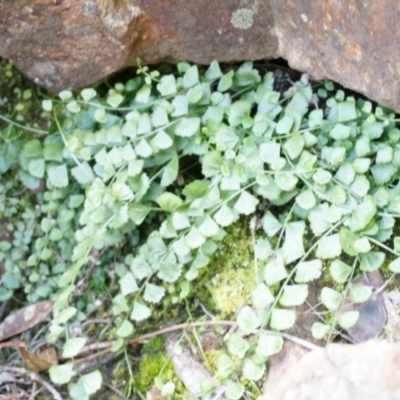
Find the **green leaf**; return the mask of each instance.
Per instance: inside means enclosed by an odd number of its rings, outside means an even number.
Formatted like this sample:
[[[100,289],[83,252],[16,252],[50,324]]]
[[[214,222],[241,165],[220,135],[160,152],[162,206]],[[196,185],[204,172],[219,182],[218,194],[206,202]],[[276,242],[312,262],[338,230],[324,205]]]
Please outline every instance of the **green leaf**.
[[[273,253],[272,247],[270,241],[269,243],[268,239],[261,238],[256,241],[256,244],[254,250],[255,257],[259,260],[267,260]]]
[[[319,322],[316,322],[312,325],[311,330],[312,335],[315,339],[319,340],[323,339],[325,335],[327,335],[331,329],[331,327],[330,326]]]
[[[191,137],[195,135],[199,132],[200,124],[200,118],[198,117],[190,117],[186,118],[186,117],[179,122],[175,130],[175,134],[178,136],[185,137]]]
[[[369,192],[370,187],[370,183],[366,176],[362,175],[357,175],[350,188],[351,192],[357,195],[362,198]]]
[[[240,383],[230,380],[229,380],[226,387],[224,394],[227,399],[230,400],[238,400],[243,398],[244,390],[245,392],[245,387]]]
[[[216,151],[210,151],[204,155],[202,168],[202,172],[205,177],[208,178],[220,173],[221,171],[221,166],[223,165],[223,161],[222,157],[220,153]]]
[[[93,171],[92,170],[89,164],[85,161],[86,162],[82,162],[78,165],[71,169],[71,173],[78,183],[85,185],[89,184],[93,181],[94,177]]]
[[[355,106],[355,102],[353,101],[346,101],[338,103],[337,109],[338,121],[341,122],[351,121],[357,118],[357,112]]]
[[[303,150],[305,143],[304,139],[302,135],[298,133],[294,133],[289,140],[287,140],[284,146],[285,149],[290,159],[293,160],[300,156],[300,155]]]
[[[129,310],[126,300],[125,296],[121,293],[120,293],[114,297],[112,301],[112,309],[113,315],[117,315],[121,313],[126,312]]]
[[[385,260],[385,253],[381,252],[376,252],[372,251],[370,252],[365,254],[361,254],[360,257],[360,269],[363,271],[370,272],[378,270],[383,264]]]
[[[47,233],[55,226],[56,220],[55,220],[51,218],[44,217],[41,222],[40,226],[41,228],[44,233]]]
[[[138,155],[144,158],[146,158],[150,156],[153,152],[153,150],[149,144],[146,139],[142,138],[139,143],[135,146],[135,150]]]
[[[215,221],[222,227],[226,227],[230,225],[237,219],[237,215],[230,208],[224,204],[222,206],[217,212],[214,216]]]
[[[273,303],[274,299],[275,299],[270,290],[264,283],[259,283],[256,287],[256,288],[252,290],[251,294],[252,298],[252,303],[255,308],[259,310],[265,309],[266,308],[271,304]]]
[[[70,382],[71,381],[74,365],[71,361],[71,363],[65,363],[61,365],[54,365],[50,367],[49,372],[50,378],[53,383],[59,385],[63,385]]]
[[[128,207],[128,214],[131,219],[136,225],[140,225],[145,219],[151,210],[151,208],[142,204],[138,203],[130,203]]]
[[[214,59],[210,65],[207,70],[206,70],[204,75],[208,81],[213,81],[220,78],[222,75],[222,74],[218,61],[215,61]]]
[[[137,301],[134,301],[134,304],[132,312],[130,316],[131,320],[139,322],[142,321],[150,317],[151,315],[151,310],[145,305]]]
[[[97,108],[94,112],[94,117],[97,122],[102,123],[106,123],[107,121],[107,116],[106,112],[104,108]]]
[[[81,108],[76,100],[72,100],[66,104],[66,108],[72,113],[78,113],[81,109]]]
[[[205,243],[206,239],[203,235],[198,228],[193,226],[190,230],[186,236],[186,242],[191,249],[196,249],[200,247]]]
[[[335,140],[342,140],[346,139],[350,136],[351,128],[347,126],[339,123],[334,126],[334,127],[330,132],[329,134],[331,138],[332,138]]]
[[[290,191],[294,189],[298,181],[298,179],[294,174],[289,171],[280,171],[280,173],[276,174],[275,179],[276,184],[281,190],[286,191]]]
[[[258,206],[259,201],[256,197],[252,195],[247,191],[242,191],[240,196],[238,200],[236,202],[234,206],[234,209],[240,214],[249,215],[255,212],[256,208],[257,204]]]
[[[348,311],[340,314],[338,318],[338,322],[341,328],[346,329],[348,329],[354,326],[357,322],[360,316],[359,311],[355,310],[351,311]]]
[[[175,254],[179,257],[188,255],[190,253],[191,249],[188,244],[185,237],[181,237],[181,238],[173,243],[173,247]]]
[[[78,355],[85,345],[87,341],[87,339],[85,338],[81,338],[77,337],[79,338],[67,338],[63,347],[63,351],[62,356],[65,358],[72,358]]]
[[[50,161],[54,161],[61,162],[63,159],[63,145],[60,143],[53,142],[55,143],[50,143],[45,145],[43,149],[43,156],[45,160]]]
[[[188,228],[190,226],[190,222],[188,217],[185,213],[175,212],[172,214],[171,221],[172,225],[175,230],[180,230]]]
[[[243,374],[244,378],[250,381],[256,381],[260,380],[263,376],[265,371],[265,364],[260,365],[255,363],[252,359],[246,358],[244,361],[243,370]]]
[[[242,359],[245,355],[248,350],[249,350],[250,346],[248,342],[236,333],[232,333],[229,337],[227,344],[228,351],[233,355]]]
[[[29,160],[28,165],[28,170],[31,175],[37,178],[41,178],[44,176],[45,168],[45,164],[44,159],[40,158],[41,159],[33,159]]]
[[[183,95],[179,95],[173,98],[172,105],[174,107],[174,111],[171,114],[171,116],[176,117],[185,116],[188,112],[188,106],[189,106],[187,97]]]
[[[350,300],[354,303],[361,303],[367,301],[372,295],[372,288],[369,286],[353,284],[351,284],[349,288],[349,296]]]
[[[268,285],[272,285],[277,283],[286,278],[288,274],[285,268],[283,258],[279,255],[274,255],[268,262],[265,267],[264,276],[265,281]]]
[[[119,93],[115,92],[113,93],[107,97],[106,101],[112,108],[116,108],[121,104],[124,99],[124,97]]]
[[[91,100],[96,97],[97,93],[93,88],[86,88],[82,90],[80,94],[82,98],[85,102],[89,102]]]
[[[230,89],[232,85],[233,81],[234,72],[235,71],[231,70],[222,76],[219,82],[217,89],[220,92],[224,92]]]
[[[323,204],[316,207],[312,210],[308,216],[308,219],[310,222],[311,229],[316,236],[320,236],[325,232],[332,226],[330,222],[326,220],[325,215],[328,206],[327,204]]]
[[[342,249],[339,238],[339,234],[335,234],[323,237],[319,239],[318,245],[316,253],[317,258],[326,259],[334,258],[340,256]]]
[[[283,346],[283,338],[279,336],[273,336],[266,334],[260,333],[258,340],[258,343],[256,349],[256,354],[260,355],[263,357],[269,358],[273,355],[277,354],[282,350]]]
[[[372,247],[368,239],[369,238],[364,237],[354,241],[353,246],[354,251],[358,254],[361,253],[368,253],[371,249]]]
[[[206,217],[206,218],[201,224],[198,228],[201,234],[206,237],[211,237],[217,235],[220,229],[217,223],[209,216]]]
[[[389,182],[397,172],[398,168],[396,167],[391,163],[387,164],[376,164],[371,167],[370,170],[373,176],[376,185],[378,186],[382,186]]]
[[[182,83],[184,88],[189,88],[199,83],[199,74],[198,69],[196,65],[194,65],[187,69],[183,77]]]
[[[157,90],[159,91],[162,96],[169,96],[175,93],[176,93],[176,80],[174,75],[164,75],[163,77],[162,75],[160,82],[157,86]]]
[[[151,141],[151,143],[152,147],[157,148],[163,150],[170,148],[173,144],[173,141],[171,137],[164,131],[163,130],[159,130],[155,136]]]
[[[272,311],[270,325],[272,329],[279,331],[286,330],[290,328],[294,325],[296,317],[295,311],[293,310],[287,310],[274,308]]]
[[[48,112],[52,111],[53,106],[52,101],[51,99],[46,99],[48,100],[43,100],[42,103],[42,108],[44,111],[48,111]]]
[[[321,291],[321,301],[324,306],[330,311],[334,311],[338,309],[341,304],[343,300],[343,294],[340,293],[328,287],[323,287]]]
[[[86,394],[90,395],[96,392],[101,389],[102,383],[102,377],[101,373],[97,370],[81,376],[79,380],[80,381],[81,381],[84,387],[85,391]]]
[[[245,117],[249,116],[250,114],[251,104],[249,101],[245,100],[240,100],[235,102],[229,107],[228,112],[228,119],[229,125],[234,127],[240,125]]]
[[[156,108],[155,108],[151,116],[151,123],[153,127],[160,127],[168,124],[169,122],[167,111],[162,107],[160,106]]]
[[[358,235],[355,234],[348,229],[342,226],[340,229],[339,233],[340,239],[340,243],[344,252],[350,256],[354,256],[358,255],[358,254],[353,247],[354,242],[359,238]]]
[[[355,173],[350,163],[345,163],[340,166],[335,175],[335,178],[342,183],[346,185],[350,185],[353,181],[355,177]]]
[[[77,309],[74,307],[68,307],[61,310],[54,319],[57,324],[61,324],[65,323],[75,316],[77,312]]]
[[[136,280],[132,272],[127,272],[120,280],[121,293],[125,296],[126,296],[139,290],[139,288],[136,282]]]
[[[223,124],[222,123],[215,133],[215,140],[217,144],[222,145],[223,145],[225,149],[234,149],[240,139],[234,129]]]
[[[73,95],[71,91],[69,90],[64,90],[60,92],[59,91],[59,96],[61,100],[65,101],[71,99]]]
[[[181,276],[183,268],[183,265],[179,263],[175,262],[174,263],[165,261],[160,263],[159,268],[157,275],[158,278],[165,282],[172,283],[174,282]]]
[[[128,165],[128,168],[127,173],[129,177],[133,177],[138,175],[142,172],[144,163],[144,161],[139,159],[134,159],[136,160],[131,160]]]
[[[177,196],[172,193],[168,192],[164,192],[159,196],[158,197],[156,201],[163,211],[170,212],[174,211],[176,209],[182,205],[182,200]]]
[[[38,158],[42,157],[43,152],[42,149],[42,145],[40,141],[36,139],[34,139],[26,142],[23,147],[21,153],[24,157],[29,158]]]
[[[245,334],[249,334],[254,333],[256,332],[260,325],[260,323],[259,319],[252,309],[248,306],[244,306],[239,312],[237,316],[237,322],[239,327]]]
[[[295,285],[285,285],[283,293],[278,302],[283,306],[290,307],[294,306],[298,306],[304,303],[308,295],[308,284],[299,284]]]
[[[314,183],[315,182],[322,185],[328,184],[332,179],[332,176],[330,172],[319,168],[313,176]]]
[[[289,116],[285,116],[281,119],[280,119],[275,129],[276,129],[276,133],[281,134],[288,134],[290,131],[293,125],[293,118],[292,118]]]
[[[164,396],[168,396],[168,397],[173,395],[175,391],[175,385],[173,382],[169,381],[164,385],[163,386],[161,390],[161,395]]]
[[[330,273],[335,282],[341,283],[345,283],[348,279],[352,271],[352,268],[340,260],[336,259],[331,263],[330,268]]]
[[[399,273],[400,271],[400,257],[398,258],[397,258],[391,262],[390,261],[389,268],[392,272]]]
[[[165,294],[165,290],[163,287],[150,283],[146,283],[143,298],[146,301],[150,303],[159,303],[164,296]]]
[[[69,182],[68,177],[68,173],[67,168],[65,164],[61,164],[61,165],[54,166],[50,166],[48,169],[48,176],[49,180],[54,187],[61,188],[68,186]]]
[[[286,264],[289,264],[303,256],[305,252],[303,243],[303,239],[305,227],[304,221],[299,221],[297,222],[291,222],[286,225],[285,234],[285,241],[282,247],[282,253]]]
[[[372,221],[377,212],[376,204],[374,198],[368,195],[364,197],[363,202],[358,205],[353,211],[351,215],[350,225],[350,229],[355,232],[362,230]]]
[[[207,192],[209,187],[209,184],[203,181],[194,181],[185,186],[185,187],[182,192],[184,196],[188,199],[186,200],[191,201],[198,198],[202,198]]]
[[[218,357],[217,362],[217,367],[218,375],[219,375],[226,378],[234,372],[236,368],[234,363],[233,362],[229,357],[229,356],[224,353]]]
[[[308,189],[303,190],[295,199],[296,202],[302,209],[306,210],[310,210],[315,207],[316,203],[316,199],[312,190],[308,188]]]
[[[306,261],[301,262],[297,265],[295,278],[295,282],[300,283],[306,283],[317,279],[321,276],[322,264],[321,260],[317,259]]]
[[[259,153],[260,157],[263,162],[271,164],[277,161],[280,157],[280,151],[281,147],[279,143],[271,141],[266,143],[261,143],[259,147]]]
[[[270,237],[271,237],[275,236],[278,231],[282,228],[282,225],[269,210],[264,215],[262,219],[263,228],[266,234]]]
[[[168,163],[164,168],[161,181],[161,185],[162,187],[166,187],[173,183],[176,179],[178,175],[179,163],[178,157],[174,156]]]

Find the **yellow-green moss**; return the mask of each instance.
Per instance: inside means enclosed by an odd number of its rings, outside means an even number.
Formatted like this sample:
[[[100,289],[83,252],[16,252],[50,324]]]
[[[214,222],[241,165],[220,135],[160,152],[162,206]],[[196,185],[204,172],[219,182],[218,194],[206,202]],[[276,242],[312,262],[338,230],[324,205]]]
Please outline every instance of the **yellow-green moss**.
[[[242,219],[228,229],[226,236],[220,245],[204,275],[200,280],[200,290],[196,295],[201,301],[205,301],[207,306],[223,317],[234,314],[237,310],[247,299],[251,291],[255,285],[254,258],[253,239],[249,229],[247,219]],[[201,290],[204,285],[209,290],[205,292]]]
[[[176,376],[172,362],[168,356],[164,353],[159,353],[155,354],[146,354],[142,355],[138,365],[138,369],[135,375],[135,381],[136,387],[141,393],[145,393],[157,386],[154,379],[157,378],[164,384],[171,380],[175,385],[175,392],[181,394],[185,393],[185,389],[182,384]]]

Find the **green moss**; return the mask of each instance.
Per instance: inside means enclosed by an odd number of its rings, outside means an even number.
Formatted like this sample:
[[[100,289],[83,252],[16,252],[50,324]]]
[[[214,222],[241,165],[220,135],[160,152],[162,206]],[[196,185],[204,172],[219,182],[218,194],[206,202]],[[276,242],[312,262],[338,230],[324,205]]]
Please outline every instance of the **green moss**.
[[[164,353],[158,353],[156,354],[146,354],[142,355],[138,366],[138,369],[135,375],[135,385],[138,391],[142,393],[146,393],[153,388],[161,389],[159,383],[164,384],[171,380],[175,385],[176,394],[182,394],[186,392],[182,384],[176,376],[172,362],[168,356]],[[157,377],[157,382],[154,381]]]
[[[227,230],[227,234],[213,258],[204,275],[201,280],[200,290],[196,294],[209,308],[218,313],[223,317],[234,314],[241,305],[246,301],[249,294],[255,286],[254,259],[253,239],[248,227],[248,220],[242,219]],[[201,287],[206,287],[208,290],[202,292]]]

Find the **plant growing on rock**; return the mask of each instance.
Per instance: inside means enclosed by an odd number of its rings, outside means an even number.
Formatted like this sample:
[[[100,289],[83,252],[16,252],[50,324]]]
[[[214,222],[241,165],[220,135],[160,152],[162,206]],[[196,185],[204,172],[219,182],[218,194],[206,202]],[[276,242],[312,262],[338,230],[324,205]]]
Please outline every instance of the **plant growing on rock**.
[[[373,294],[370,287],[351,284],[353,278],[362,271],[376,271],[390,257],[389,269],[396,274],[400,269],[399,239],[392,232],[400,211],[400,190],[397,173],[400,165],[399,131],[394,113],[364,100],[348,97],[329,82],[320,85],[315,94],[312,86],[297,82],[283,94],[274,90],[274,77],[270,71],[263,75],[248,61],[237,69],[222,72],[218,63],[214,61],[204,72],[186,63],[180,63],[176,72],[161,73],[140,67],[136,77],[115,85],[102,97],[95,89],[84,89],[77,95],[64,90],[57,99],[43,101],[43,108],[54,123],[45,139],[31,138],[23,143],[21,163],[25,184],[45,179],[47,189],[42,198],[48,202],[40,227],[45,236],[29,259],[31,264],[40,263],[54,255],[54,247],[60,246],[64,225],[52,216],[61,205],[68,228],[76,231],[72,248],[64,251],[71,263],[61,271],[49,341],[57,340],[80,313],[73,301],[79,277],[88,264],[106,263],[108,248],[119,248],[118,262],[113,265],[120,289],[112,299],[112,312],[116,319],[116,341],[112,349],[117,352],[162,302],[179,303],[191,293],[202,270],[208,266],[226,233],[226,229],[242,216],[252,216],[252,230],[260,229],[254,237],[254,263],[252,271],[256,285],[236,316],[241,335],[232,333],[227,344],[229,354],[223,354],[217,362],[218,376],[227,382],[225,397],[240,399],[245,389],[238,376],[256,383],[264,376],[266,360],[282,348],[282,336],[270,334],[269,330],[282,331],[292,328],[296,318],[295,307],[305,303],[309,292],[309,283],[328,273],[335,285],[321,287],[320,302],[332,315],[330,322],[315,322],[311,333],[318,339],[328,336],[334,327],[349,328],[357,322],[358,312],[341,310],[345,296],[355,303],[366,301]],[[66,336],[63,352],[73,359],[87,342],[85,338]],[[73,363],[51,368],[50,375],[58,383],[69,383]],[[71,393],[92,394],[83,377],[71,386]],[[238,374],[232,356],[243,360],[243,370]],[[100,373],[91,376],[100,385]],[[316,98],[325,104],[319,109]]]

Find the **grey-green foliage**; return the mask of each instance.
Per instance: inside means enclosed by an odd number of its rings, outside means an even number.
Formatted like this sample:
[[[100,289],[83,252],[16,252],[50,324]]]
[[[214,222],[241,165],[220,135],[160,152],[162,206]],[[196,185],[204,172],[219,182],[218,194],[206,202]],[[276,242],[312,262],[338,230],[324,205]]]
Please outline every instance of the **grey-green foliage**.
[[[55,316],[49,339],[54,340],[65,330],[61,326],[77,315],[77,308],[69,304],[81,270],[93,258],[93,254],[124,243],[128,254],[116,269],[121,291],[113,298],[113,314],[122,316],[117,327],[118,342],[115,349],[134,331],[136,324],[152,316],[152,307],[168,296],[173,304],[188,296],[201,269],[206,268],[225,233],[225,229],[243,215],[259,214],[263,232],[257,239],[256,247],[258,285],[251,296],[254,307],[244,306],[238,314],[238,324],[246,335],[258,334],[258,342],[242,366],[245,378],[256,380],[263,375],[265,359],[281,349],[281,338],[267,336],[262,329],[284,330],[290,328],[296,319],[293,307],[304,303],[308,293],[308,283],[320,277],[325,265],[337,285],[345,285],[344,292],[335,287],[324,287],[320,295],[322,303],[329,311],[339,310],[345,295],[355,302],[365,301],[371,294],[366,287],[355,287],[349,282],[360,271],[373,271],[380,268],[389,254],[394,258],[388,266],[394,273],[400,270],[399,238],[393,238],[393,228],[400,211],[400,187],[397,176],[400,163],[399,132],[393,112],[361,99],[355,100],[328,82],[318,88],[316,97],[311,86],[297,82],[283,95],[273,90],[273,73],[263,75],[248,61],[236,70],[223,72],[214,61],[204,73],[186,63],[179,63],[177,73],[160,74],[142,67],[137,77],[111,88],[103,99],[94,89],[86,89],[76,96],[69,91],[60,92],[60,100],[44,100],[43,109],[52,115],[54,132],[43,141],[33,139],[22,144],[22,166],[26,184],[44,177],[52,192],[67,190],[73,182],[85,190],[70,264],[58,282],[61,290],[55,305]],[[231,340],[228,349],[234,356],[244,357],[250,347],[237,338]],[[357,321],[357,312],[339,314],[335,323],[346,329]],[[224,355],[219,362],[222,377],[231,377],[234,372],[229,356]],[[135,248],[139,230],[149,221],[161,221]],[[244,387],[231,379],[226,395],[229,399],[242,395]],[[180,172],[187,159],[199,164],[201,175]],[[317,322],[312,330],[315,337],[322,338],[332,328]],[[42,232],[51,232],[58,222],[47,216],[41,223]],[[263,211],[270,204],[275,212]],[[321,103],[321,109],[314,104],[317,97]],[[384,244],[392,238],[396,246]]]
[[[158,304],[169,293],[175,303],[187,296],[200,270],[205,268],[225,233],[224,229],[243,215],[253,215],[261,201],[282,208],[280,216],[267,212],[261,218],[265,236],[258,239],[269,251],[259,259],[259,285],[267,285],[270,297],[267,303],[261,301],[260,288],[254,295],[255,309],[245,306],[238,315],[238,323],[244,334],[258,334],[263,327],[279,330],[289,329],[295,321],[293,306],[302,305],[308,294],[308,283],[321,275],[323,263],[329,265],[332,277],[339,285],[348,282],[360,270],[370,271],[381,267],[385,257],[383,242],[391,238],[395,219],[399,212],[400,186],[396,185],[400,154],[397,144],[400,132],[396,127],[393,113],[378,107],[374,111],[370,102],[346,97],[342,91],[334,92],[330,84],[319,90],[320,97],[325,97],[326,107],[319,109],[313,106],[313,89],[297,82],[291,91],[282,96],[273,90],[273,74],[268,72],[263,76],[248,62],[235,71],[223,73],[215,61],[202,76],[197,67],[182,63],[177,74],[138,77],[109,91],[105,100],[99,99],[93,90],[84,91],[74,100],[67,91],[62,96],[67,103],[68,117],[60,127],[67,151],[78,163],[73,176],[88,187],[76,237],[78,242],[72,257],[73,265],[62,277],[60,283],[69,294],[73,291],[75,278],[81,266],[87,263],[93,248],[102,249],[117,241],[118,235],[132,231],[157,213],[162,221],[137,250],[133,249],[124,267],[118,269],[121,291],[113,300],[113,313],[125,315],[117,332],[121,339],[132,334],[135,324],[151,316],[152,304]],[[275,338],[260,334],[254,357],[244,360],[243,373],[247,379],[258,380],[264,373],[263,362],[280,349],[281,343]],[[330,311],[339,309],[345,295],[355,302],[364,301],[372,294],[362,287],[356,290],[347,283],[346,294],[326,286],[321,291],[321,303]],[[203,176],[191,181],[180,175],[180,165],[186,156],[197,157]],[[340,314],[337,323],[346,328],[355,323],[358,316],[356,312]],[[245,388],[231,380],[225,395],[232,399]],[[248,347],[238,340],[229,350],[244,357]],[[319,323],[312,329],[316,337],[321,337],[330,330]],[[225,365],[232,366],[226,357],[219,362],[227,378],[234,372]],[[67,306],[68,296],[62,296],[55,305],[61,314]],[[353,265],[349,267],[340,261],[342,254],[354,258]],[[397,259],[390,264],[392,271],[398,271]]]

